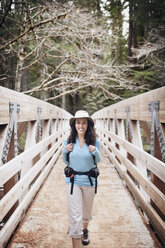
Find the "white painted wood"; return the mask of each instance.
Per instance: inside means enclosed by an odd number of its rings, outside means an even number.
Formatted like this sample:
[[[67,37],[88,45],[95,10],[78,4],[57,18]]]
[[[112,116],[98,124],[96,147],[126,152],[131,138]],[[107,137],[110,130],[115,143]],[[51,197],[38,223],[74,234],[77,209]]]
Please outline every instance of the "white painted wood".
[[[0,88],[0,125],[7,125],[9,121],[9,114],[8,110],[9,102],[17,102],[20,106],[20,111],[17,117],[18,123],[28,122],[30,127],[28,133],[24,152],[4,165],[0,167],[0,181],[2,185],[21,170],[21,179],[2,199],[0,205],[1,221],[13,204],[20,198],[23,191],[27,193],[20,203],[0,232],[0,247],[5,244],[21,219],[32,199],[43,182],[50,169],[53,165],[52,162],[62,148],[63,139],[68,136],[69,127],[68,119],[72,116],[64,110],[50,104],[23,94],[1,87]],[[161,237],[165,234],[164,224],[146,197],[144,197],[143,190],[147,193],[162,212],[165,213],[165,200],[164,195],[147,177],[146,169],[148,169],[165,183],[165,164],[158,159],[143,151],[139,123],[141,120],[142,127],[146,133],[149,140],[150,138],[150,130],[147,122],[151,120],[151,112],[148,111],[148,103],[151,101],[160,100],[160,109],[158,115],[163,134],[165,137],[165,87],[162,88],[128,99],[98,111],[92,116],[96,123],[97,133],[99,134],[99,138],[107,153],[131,191],[135,196]],[[130,112],[130,118],[133,130],[133,144],[125,140],[124,125],[124,121],[126,118],[125,108],[128,106],[134,106]],[[42,108],[41,119],[44,123],[43,128],[43,140],[35,145],[35,126],[37,118],[37,107]],[[52,135],[48,137],[48,121],[50,118],[50,111],[52,111]],[[125,156],[128,152],[135,158],[136,166]],[[118,128],[118,135],[115,134],[114,118],[117,118]],[[5,129],[0,134],[0,144],[3,144]],[[40,171],[41,173],[30,189],[29,187],[31,181],[37,176]],[[127,171],[137,180],[140,190],[130,177]],[[38,162],[33,160],[39,154],[43,155]],[[53,148],[59,151],[53,156]],[[50,157],[53,157],[45,167],[45,165]],[[108,122],[110,119],[110,130],[108,130]]]
[[[110,159],[112,160],[119,172],[122,177],[125,181],[128,186],[129,189],[133,194],[140,204],[143,210],[144,209],[146,214],[151,221],[151,222],[162,239],[165,243],[165,224],[163,221],[156,212],[152,206],[148,203],[144,197],[141,192],[128,175],[123,169],[120,163],[116,159],[114,154],[109,152]],[[108,152],[108,150],[106,147],[106,151]]]
[[[151,171],[164,182],[165,182],[165,163],[164,163],[158,159],[152,156],[146,152],[140,149],[133,144],[127,141],[116,135],[112,132],[111,131],[109,132],[102,130],[102,132],[103,132],[117,143],[123,147],[126,150],[133,156],[135,157],[144,164],[145,167]]]
[[[30,161],[38,154],[47,146],[57,138],[61,133],[66,133],[63,131],[61,131],[57,133],[54,133],[50,136],[42,141],[41,141],[34,146],[24,151],[26,152],[22,153],[1,167],[0,168],[0,182],[3,184],[7,181],[20,170],[21,170],[24,165],[25,165],[27,161]]]
[[[145,210],[145,213],[148,217],[158,234],[161,238],[164,243],[165,241],[165,223],[163,221],[151,205],[151,204],[147,202],[145,198],[143,196],[138,188],[134,186],[132,181],[129,177],[129,176],[124,174],[124,179],[125,179],[130,190],[133,194],[139,203],[141,207],[141,208]]]
[[[109,142],[109,144],[106,140],[103,142],[106,142],[106,149],[109,147],[113,152],[113,153],[122,163],[125,167],[131,174],[136,180],[143,189],[151,198],[155,203],[162,211],[165,215],[165,197],[163,193],[147,178],[148,177],[144,175],[139,168],[134,165],[130,160],[124,157],[116,147]],[[149,201],[144,195],[142,191],[141,193],[146,200],[146,201],[150,202]],[[125,171],[123,167],[122,169],[122,175],[124,171]]]
[[[17,182],[9,192],[10,193],[6,194],[0,202],[0,222],[4,218],[7,213],[15,203],[22,195],[25,191],[27,195],[27,193],[29,189],[29,187],[31,183],[38,174],[38,173],[42,171],[47,162],[51,157],[54,153],[55,150],[62,145],[62,140],[53,145],[45,155],[33,166],[19,182]]]
[[[40,175],[37,180],[30,189],[28,193],[20,204],[16,209],[3,228],[0,232],[0,247],[4,248],[6,244],[13,232],[23,217],[27,209],[34,197],[37,193],[39,189],[48,175],[50,171],[58,157],[61,151],[62,148],[62,146],[49,162],[45,169]]]
[[[9,102],[17,103],[20,104],[20,110],[18,115],[17,113],[18,129],[18,139],[28,124],[28,129],[26,138],[25,151],[13,159],[12,158],[7,163],[0,167],[0,183],[2,186],[15,175],[20,171],[20,179],[5,196],[4,195],[0,202],[0,219],[2,220],[9,211],[12,206],[19,200],[19,204],[10,217],[5,225],[0,232],[0,247],[3,247],[10,237],[12,233],[21,219],[36,193],[48,174],[54,163],[61,151],[64,138],[68,135],[69,126],[68,121],[71,116],[68,112],[58,107],[18,92],[2,87],[0,87],[0,123],[1,127],[0,140],[0,155],[2,155],[2,150],[7,131],[7,126],[9,122]],[[42,140],[36,144],[35,133],[36,135],[37,115],[37,108],[39,107],[43,110],[39,119],[43,120]],[[52,133],[49,137],[49,126],[50,118],[52,118],[52,123],[56,123],[56,127],[52,125]],[[36,157],[39,159],[37,162]],[[55,130],[56,128],[60,131]],[[38,156],[41,155],[41,158]],[[32,180],[33,184],[31,185]]]
[[[0,125],[3,124],[7,124],[9,121],[9,102],[15,102],[19,104],[20,104],[20,111],[18,117],[18,122],[30,121],[37,120],[37,110],[36,112],[37,107],[41,107],[42,109],[41,119],[49,119],[50,117],[50,111],[52,111],[52,119],[54,119],[58,111],[58,118],[62,118],[66,117],[68,119],[72,116],[66,111],[65,110],[53,105],[33,97],[5,88],[0,86]]]
[[[125,140],[125,133],[124,124],[123,120],[117,120],[118,128],[118,136]],[[120,146],[119,145],[119,149],[123,156],[126,157],[126,150],[122,148],[124,147]]]
[[[137,147],[143,151],[143,146],[141,137],[141,133],[140,128],[139,121],[131,121],[132,125],[133,136],[132,143]],[[136,165],[139,169],[143,175],[147,177],[147,170],[143,163],[135,157],[135,163]],[[139,184],[140,190],[141,190],[143,195],[147,201],[149,201],[149,197],[148,196],[141,186]]]
[[[151,119],[151,112],[148,111],[148,103],[152,101],[156,101],[159,100],[160,102],[160,109],[158,114],[160,123],[165,123],[165,86],[158,89],[153,90],[148,92],[122,101],[104,108],[104,109],[98,111],[92,115],[92,118],[96,119],[101,118],[107,118],[107,112],[108,110],[110,114],[110,118],[115,118],[115,110],[117,111],[116,114],[117,119],[126,119],[126,115],[125,108],[128,106],[133,106],[133,108],[131,108],[130,115],[130,119],[133,120],[146,121],[150,121]]]

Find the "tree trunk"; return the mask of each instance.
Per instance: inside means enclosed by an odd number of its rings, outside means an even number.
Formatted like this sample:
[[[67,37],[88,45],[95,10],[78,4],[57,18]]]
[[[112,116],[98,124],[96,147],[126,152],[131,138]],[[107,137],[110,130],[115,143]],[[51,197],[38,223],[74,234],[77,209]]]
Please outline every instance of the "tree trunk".
[[[130,0],[129,3],[129,33],[128,48],[128,56],[131,57],[132,57],[132,50],[130,49],[135,48],[137,47],[137,41],[136,30],[136,26],[134,18],[134,11],[135,7],[132,2],[132,0]]]
[[[75,114],[73,113],[75,112],[73,108],[74,108],[73,98],[70,94],[68,98],[69,98],[68,101],[69,99],[68,103],[69,102],[68,106],[68,110],[71,114]]]
[[[23,73],[22,69],[24,65],[24,58],[25,54],[24,47],[24,39],[26,39],[26,36],[24,36],[21,40],[19,44],[19,47],[18,58],[16,70],[15,85],[15,90],[20,92],[21,90],[22,73]],[[22,9],[21,13],[22,17],[22,26],[21,31],[24,32],[25,30],[26,25],[25,24],[27,20],[27,13],[26,13],[24,4],[22,4]]]
[[[22,42],[21,43],[19,46],[19,50],[18,59],[16,71],[15,84],[15,90],[19,92],[21,91],[21,86],[22,74],[22,70],[24,62],[23,51],[24,53],[24,48]]]
[[[21,79],[22,83],[22,91],[27,91],[28,90],[27,83],[28,78],[28,74],[27,70],[23,70],[22,75],[22,81]],[[26,62],[25,60],[23,66],[26,66]]]
[[[119,39],[118,37],[117,48],[117,63],[120,64],[121,62],[122,53],[121,55],[122,52],[121,49],[122,49],[121,47],[122,31],[123,22],[122,19],[122,8],[121,1],[119,0],[117,5],[118,21],[118,35]]]
[[[66,109],[66,101],[65,97],[67,96],[63,95],[62,98],[62,108],[65,109]],[[65,90],[62,91],[65,92]]]
[[[96,3],[96,7],[98,12],[102,11],[101,10],[100,4],[100,0],[97,0]]]

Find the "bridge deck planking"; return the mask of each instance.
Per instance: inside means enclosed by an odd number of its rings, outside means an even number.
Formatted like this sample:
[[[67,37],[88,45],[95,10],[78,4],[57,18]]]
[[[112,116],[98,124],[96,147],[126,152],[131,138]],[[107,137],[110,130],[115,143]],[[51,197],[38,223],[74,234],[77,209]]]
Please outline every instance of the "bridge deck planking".
[[[99,164],[101,175],[99,178],[99,182],[98,193],[95,198],[93,218],[89,226],[90,236],[91,242],[88,248],[147,248],[160,248],[161,246],[158,242],[155,237],[149,229],[143,217],[135,205],[130,195],[115,169],[108,159],[104,151],[102,154],[102,160]],[[40,191],[34,200],[24,219],[16,231],[7,248],[48,248],[67,248],[71,247],[71,239],[66,237],[67,227],[67,206],[63,171],[64,165],[60,156],[49,176],[42,187]]]

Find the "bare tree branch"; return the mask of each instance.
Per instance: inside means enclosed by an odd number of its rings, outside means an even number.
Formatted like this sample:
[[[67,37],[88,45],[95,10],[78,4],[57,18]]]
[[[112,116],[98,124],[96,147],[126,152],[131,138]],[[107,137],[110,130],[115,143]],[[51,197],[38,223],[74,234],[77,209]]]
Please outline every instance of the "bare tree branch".
[[[63,95],[70,94],[73,92],[76,92],[81,89],[84,88],[91,86],[91,84],[87,84],[87,85],[80,86],[71,90],[69,90],[66,92],[60,94],[56,96],[46,99],[44,100],[47,101],[54,100],[63,96]]]
[[[61,18],[65,18],[65,16],[69,13],[67,12],[58,16],[56,16],[50,19],[48,19],[37,24],[33,26],[31,26],[28,28],[29,29],[25,31],[18,36],[16,37],[12,40],[3,46],[0,47],[0,51],[6,48],[10,45],[17,41],[26,35],[31,32],[36,28],[43,25],[47,24],[54,21],[55,20],[57,20]]]

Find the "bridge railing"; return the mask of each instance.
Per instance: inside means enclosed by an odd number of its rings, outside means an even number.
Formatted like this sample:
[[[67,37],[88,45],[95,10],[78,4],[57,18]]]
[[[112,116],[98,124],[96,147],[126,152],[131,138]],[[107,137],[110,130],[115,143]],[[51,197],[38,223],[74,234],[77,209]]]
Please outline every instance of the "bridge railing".
[[[4,247],[17,226],[22,219],[27,209],[34,198],[37,192],[43,183],[61,152],[63,141],[69,130],[68,120],[71,116],[68,112],[58,107],[32,97],[4,88],[0,86],[0,154],[1,158],[0,163],[0,247]]]
[[[164,87],[142,94],[107,107],[97,112],[92,116],[95,120],[97,132],[104,148],[111,161],[112,161],[120,175],[126,184],[141,209],[161,239],[164,244],[165,242],[165,162],[165,87]],[[150,151],[146,152],[144,148],[144,140],[150,142]]]

